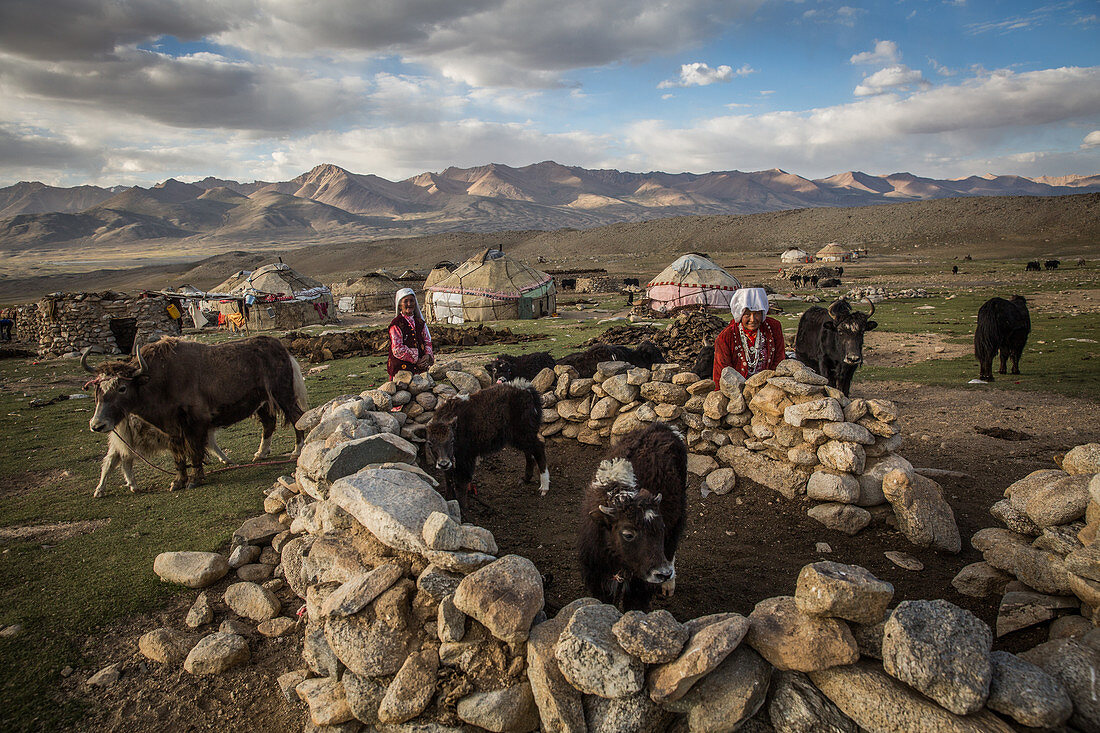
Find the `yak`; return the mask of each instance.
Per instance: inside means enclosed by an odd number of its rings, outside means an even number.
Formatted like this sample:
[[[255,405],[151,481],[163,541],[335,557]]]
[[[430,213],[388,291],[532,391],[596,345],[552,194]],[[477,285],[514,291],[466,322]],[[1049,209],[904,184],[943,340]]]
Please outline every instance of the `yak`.
[[[1042,266],[1040,262],[1036,260],[1034,261],[1029,261],[1025,267],[1025,271],[1040,271]]]
[[[827,309],[815,305],[805,311],[800,319],[795,340],[796,358],[828,379],[828,384],[841,390],[845,396],[849,395],[852,378],[863,360],[863,344],[865,332],[875,329],[878,324],[871,319],[875,310],[874,303],[868,299],[872,309],[869,313],[853,310],[846,299],[840,298]]]
[[[660,348],[650,341],[644,340],[634,349],[626,346],[597,343],[580,352],[569,354],[559,359],[556,363],[574,367],[582,378],[593,377],[600,362],[613,361],[625,361],[636,367],[651,368],[654,363],[663,363],[665,356]]]
[[[1057,269],[1060,264],[1060,259],[1049,259],[1044,261],[1044,269],[1049,270]]]
[[[516,356],[501,354],[485,366],[494,382],[507,382],[519,378],[530,380],[545,368],[553,369],[556,362],[548,352],[537,352]]]
[[[210,345],[168,337],[140,348],[131,362],[108,362],[93,368],[87,364],[88,349],[82,355],[81,366],[97,376],[84,386],[94,388],[95,409],[88,425],[93,432],[109,433],[130,414],[137,415],[167,435],[178,473],[169,490],[201,485],[205,479],[203,460],[211,430],[231,425],[255,414],[263,426],[263,436],[254,460],[266,458],[280,411],[288,424],[294,425],[308,407],[305,385],[299,366],[282,342],[269,336],[258,336]],[[295,427],[295,455],[299,454],[305,434]],[[188,478],[188,461],[192,472]]]
[[[578,547],[581,575],[589,593],[603,602],[620,606],[623,611],[638,610],[647,611],[655,594],[671,595],[675,588],[675,557],[686,522],[687,450],[681,434],[666,424],[656,422],[625,435],[601,463],[584,496]]]
[[[974,337],[975,355],[979,363],[980,369],[979,379],[986,381],[993,381],[992,365],[994,355],[999,352],[1000,356],[1000,366],[998,373],[1005,374],[1008,358],[1012,360],[1011,374],[1019,374],[1019,362],[1031,328],[1030,318],[1025,298],[1018,294],[1007,300],[997,297],[988,300],[979,308]]]
[[[549,492],[549,474],[546,461],[544,444],[539,434],[542,418],[541,398],[529,381],[518,379],[508,383],[496,384],[470,395],[460,394],[444,402],[437,410],[427,426],[425,451],[429,460],[444,473],[444,498],[457,500],[464,511],[467,506],[467,497],[478,458],[511,446],[523,452],[526,459],[525,482],[533,482],[533,469],[537,463],[540,474],[540,496]]]

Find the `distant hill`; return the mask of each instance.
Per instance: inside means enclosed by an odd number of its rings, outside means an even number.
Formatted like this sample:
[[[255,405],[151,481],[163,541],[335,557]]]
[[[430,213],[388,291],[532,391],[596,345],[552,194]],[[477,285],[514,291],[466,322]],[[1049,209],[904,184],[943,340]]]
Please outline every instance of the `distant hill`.
[[[565,166],[549,161],[517,168],[496,164],[423,173],[396,183],[374,175],[353,173],[333,164],[323,164],[288,181],[242,183],[208,177],[193,184],[170,179],[150,188],[134,187],[115,192],[90,186],[64,189],[26,182],[0,190],[0,251],[24,251],[47,244],[80,246],[104,242],[187,239],[205,243],[319,241],[352,237],[371,239],[461,231],[478,232],[577,229],[682,216],[750,214],[827,207],[832,208],[975,196],[1059,196],[1100,191],[1100,176],[1067,176],[1034,180],[1015,176],[973,176],[961,179],[936,180],[905,173],[875,176],[854,170],[814,181],[777,169],[756,172],[720,171],[703,174],[636,173]]]

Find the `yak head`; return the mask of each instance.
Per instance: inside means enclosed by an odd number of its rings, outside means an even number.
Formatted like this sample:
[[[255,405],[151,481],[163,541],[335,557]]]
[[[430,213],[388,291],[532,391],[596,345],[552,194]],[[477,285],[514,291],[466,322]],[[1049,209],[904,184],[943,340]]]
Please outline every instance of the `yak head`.
[[[870,313],[854,310],[846,299],[839,299],[829,307],[828,312],[831,319],[824,321],[823,328],[835,336],[835,343],[839,352],[837,360],[853,366],[859,366],[863,360],[862,352],[865,332],[877,327],[877,322],[870,320],[875,310],[874,302],[867,299],[871,306]]]
[[[660,506],[663,496],[637,487],[631,463],[622,457],[602,461],[591,487],[605,498],[591,511],[589,516],[604,529],[610,549],[625,570],[636,577],[655,584],[665,583],[675,577],[675,566],[665,555],[665,525]]]
[[[485,366],[493,382],[498,383],[508,382],[514,378],[515,365],[512,361],[498,357]]]
[[[458,415],[452,410],[446,410],[446,403],[427,425],[425,449],[427,459],[435,465],[440,470],[447,471],[453,468],[455,463],[455,426]],[[465,400],[467,395],[457,395],[452,400]]]
[[[651,368],[654,363],[663,363],[665,360],[665,356],[661,349],[651,341],[644,339],[635,349],[634,355],[637,362],[646,364],[645,368]]]
[[[82,368],[96,376],[83,385],[85,390],[94,389],[95,409],[88,425],[92,431],[103,433],[111,432],[141,401],[141,389],[148,380],[148,366],[139,349],[136,355],[136,366],[128,362],[111,362],[102,364],[95,369],[87,363],[91,346],[82,351],[80,362]]]

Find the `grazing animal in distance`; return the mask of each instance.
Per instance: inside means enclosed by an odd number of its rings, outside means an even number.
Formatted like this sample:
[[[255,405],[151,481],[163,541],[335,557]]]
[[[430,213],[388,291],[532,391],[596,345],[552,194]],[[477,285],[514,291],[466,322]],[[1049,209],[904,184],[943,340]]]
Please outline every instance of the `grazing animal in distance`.
[[[875,310],[875,304],[868,299],[872,309],[869,313],[853,310],[847,300],[842,298],[834,302],[827,310],[819,306],[814,306],[806,310],[800,319],[795,340],[796,358],[828,379],[828,384],[841,390],[845,396],[849,395],[852,378],[856,370],[863,362],[863,344],[865,332],[877,327],[877,322],[871,319]]]
[[[527,380],[515,380],[509,383],[496,384],[470,395],[459,395],[444,402],[438,409],[426,428],[426,451],[428,459],[444,474],[444,498],[457,500],[464,511],[467,506],[467,496],[478,458],[511,446],[524,453],[526,459],[525,482],[531,482],[536,463],[540,474],[539,494],[543,497],[549,490],[549,478],[543,441],[539,435],[542,418],[541,398]]]
[[[844,268],[839,266],[835,268],[837,277],[842,277],[844,272]]]
[[[153,455],[170,449],[170,439],[168,435],[136,415],[131,414],[117,424],[110,434],[107,453],[102,461],[100,479],[92,494],[94,498],[103,497],[107,479],[116,466],[120,466],[123,474],[125,486],[132,492],[138,492],[138,487],[133,476],[133,464],[136,457],[149,458]],[[217,444],[215,432],[210,431],[206,450],[224,464],[230,464],[230,460]]]
[[[1049,259],[1044,262],[1044,269],[1049,270],[1057,269],[1060,264],[1060,260],[1056,259]]]
[[[1031,328],[1030,318],[1025,298],[1019,295],[1014,295],[1009,300],[995,297],[988,300],[979,308],[974,337],[975,355],[979,363],[980,369],[979,379],[986,381],[993,381],[992,366],[994,355],[1000,353],[1000,366],[998,373],[1005,374],[1008,359],[1012,360],[1011,374],[1019,374],[1019,362]]]
[[[1029,261],[1026,266],[1025,271],[1040,271],[1042,267],[1040,261]]]
[[[811,286],[815,288],[818,287],[819,277],[820,276],[814,275],[809,278],[811,279],[810,280]]]
[[[686,495],[687,449],[679,433],[664,423],[656,422],[625,435],[601,463],[594,478],[585,491],[578,541],[578,551],[582,578],[589,593],[603,602],[620,606],[623,611],[648,610],[655,594],[671,595],[675,588],[675,556],[686,524]]]
[[[841,280],[838,278],[828,278],[820,281],[819,286],[823,288],[839,287],[841,284]]]
[[[256,336],[212,345],[166,337],[140,348],[132,362],[107,362],[93,368],[87,364],[88,349],[82,355],[80,365],[97,376],[84,386],[94,388],[95,409],[88,425],[93,432],[109,433],[130,414],[135,414],[167,434],[178,473],[169,490],[202,485],[205,478],[203,460],[211,430],[234,424],[254,414],[263,425],[262,441],[253,460],[260,460],[268,455],[279,411],[289,425],[294,425],[308,407],[305,385],[299,366],[282,342],[269,336]],[[299,454],[305,434],[295,427],[296,445],[293,455]]]
[[[503,354],[499,355],[492,361],[487,364],[486,368],[494,382],[507,382],[519,378],[530,380],[545,368],[553,369],[556,363],[552,356],[547,352],[535,352],[516,356]]]
[[[959,269],[957,265],[952,266],[952,271],[953,275],[957,275],[959,271]]]

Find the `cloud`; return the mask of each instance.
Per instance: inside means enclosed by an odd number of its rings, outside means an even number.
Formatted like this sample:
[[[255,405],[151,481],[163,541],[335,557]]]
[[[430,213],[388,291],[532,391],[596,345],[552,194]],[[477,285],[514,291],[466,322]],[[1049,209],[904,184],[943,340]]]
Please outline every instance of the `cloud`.
[[[901,56],[896,43],[888,40],[876,41],[873,50],[863,52],[853,55],[850,59],[850,63],[855,64],[895,64],[900,62]]]
[[[737,76],[744,76],[757,72],[746,63],[735,71],[728,64],[712,68],[703,61],[681,65],[679,78],[674,80],[666,80],[659,83],[658,88],[662,89],[667,88],[697,86],[704,86],[716,83],[727,83]]]
[[[958,70],[950,68],[940,63],[935,59],[931,57],[927,57],[929,64],[938,75],[946,77],[951,77],[959,74]]]
[[[807,175],[827,175],[853,167],[884,171],[922,169],[926,175],[969,175],[966,165],[984,150],[1041,144],[1047,133],[1071,122],[1095,120],[1100,113],[1100,67],[1070,67],[1023,73],[1002,71],[956,84],[919,90],[908,95],[887,94],[864,98],[845,104],[808,110],[731,115],[707,118],[685,128],[674,128],[659,120],[641,121],[627,127],[625,143],[628,149],[640,152],[636,163],[644,169],[705,171],[732,168],[747,170],[780,167]],[[1091,165],[1079,161],[1073,168]]]
[[[1084,149],[1100,147],[1100,130],[1094,130],[1086,135],[1080,147]]]
[[[847,6],[840,6],[834,10],[830,8],[820,9],[813,9],[803,12],[801,19],[811,22],[839,24],[845,26],[854,27],[857,19],[868,12],[866,9]]]
[[[854,90],[854,94],[858,97],[873,96],[899,90],[907,90],[915,85],[925,87],[930,86],[919,70],[912,69],[902,64],[898,64],[880,70],[866,77]]]

